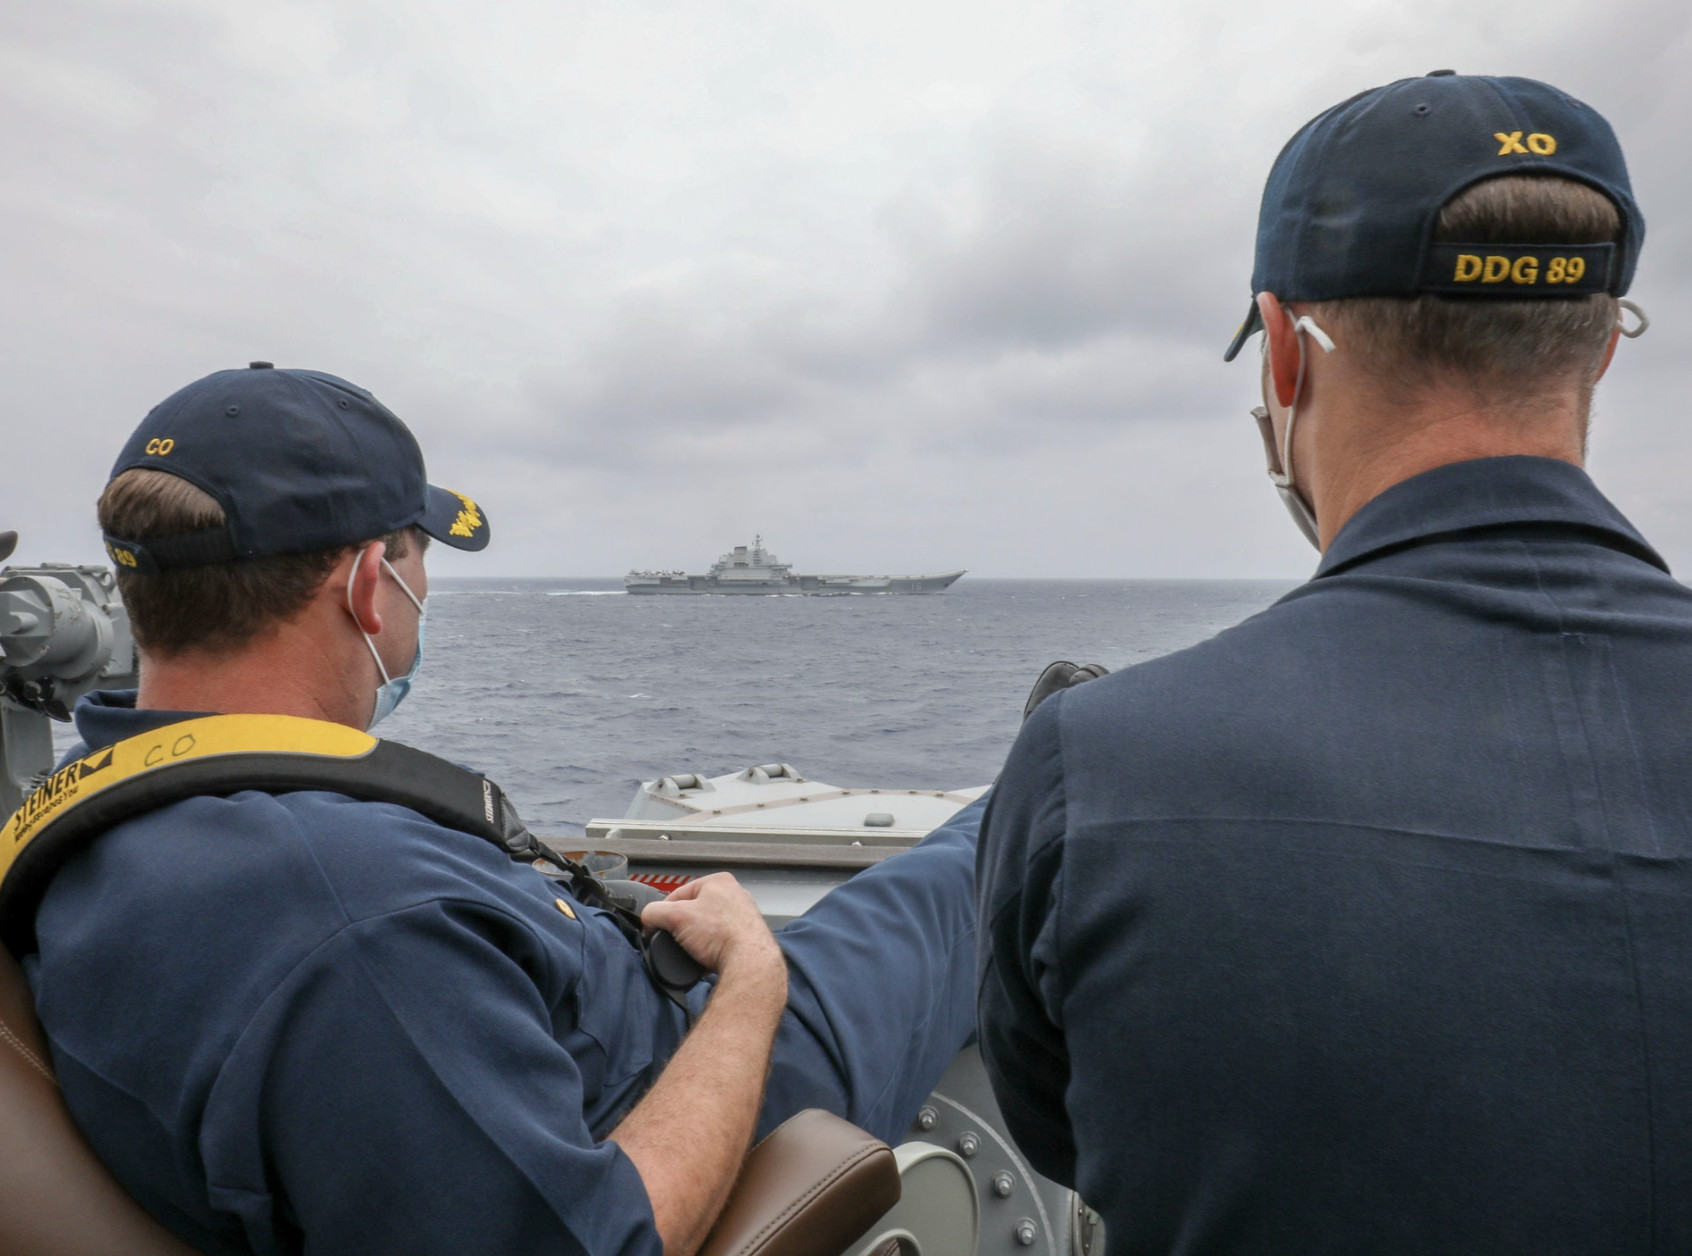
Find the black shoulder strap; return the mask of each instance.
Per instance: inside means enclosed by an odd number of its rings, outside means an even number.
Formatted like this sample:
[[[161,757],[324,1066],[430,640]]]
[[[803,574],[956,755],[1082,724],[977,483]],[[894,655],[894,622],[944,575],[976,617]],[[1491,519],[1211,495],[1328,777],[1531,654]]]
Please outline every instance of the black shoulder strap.
[[[610,912],[625,936],[642,951],[655,983],[676,1001],[678,980],[691,987],[702,971],[659,974],[637,916],[582,865],[535,838],[495,782],[441,758],[334,723],[281,715],[217,715],[179,722],[116,743],[58,770],[33,792],[0,830],[0,941],[17,958],[36,949],[35,916],[53,875],[72,857],[113,826],[141,814],[194,796],[226,796],[246,789],[274,793],[324,789],[363,800],[403,805],[446,827],[485,839],[516,859],[545,858],[567,873],[577,900]],[[665,955],[681,950],[669,939]]]

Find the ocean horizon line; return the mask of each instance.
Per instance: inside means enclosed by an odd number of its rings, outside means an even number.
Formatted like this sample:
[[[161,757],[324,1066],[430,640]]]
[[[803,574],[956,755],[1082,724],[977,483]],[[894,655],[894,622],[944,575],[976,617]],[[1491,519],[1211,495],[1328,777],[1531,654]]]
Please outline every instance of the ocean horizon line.
[[[1270,575],[1226,576],[1164,576],[1160,575],[1098,576],[1003,575],[979,576],[971,574],[965,578],[971,584],[1000,583],[1128,583],[1134,582],[1211,584],[1228,583],[1300,584],[1303,578]],[[556,583],[622,584],[624,575],[558,575],[546,574],[462,575],[430,575],[430,584],[494,584],[518,581]],[[961,580],[953,589],[965,586]],[[938,593],[926,596],[942,596]]]

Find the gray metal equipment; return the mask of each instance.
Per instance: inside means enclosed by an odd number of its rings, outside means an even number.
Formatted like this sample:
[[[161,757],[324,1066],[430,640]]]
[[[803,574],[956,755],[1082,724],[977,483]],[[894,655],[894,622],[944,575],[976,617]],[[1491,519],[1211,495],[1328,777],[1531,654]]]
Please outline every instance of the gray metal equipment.
[[[960,1207],[937,1158],[923,1161],[920,1183],[908,1177],[903,1199],[871,1233],[900,1230],[901,1256],[948,1256],[959,1249],[971,1256],[1105,1256],[1103,1222],[1074,1192],[1034,1172],[1010,1137],[977,1049],[972,1044],[959,1053],[916,1117],[907,1135],[911,1140],[895,1149],[896,1157],[918,1147],[943,1148],[973,1186],[973,1208]],[[955,1247],[966,1234],[972,1239],[968,1247]]]
[[[115,575],[100,565],[45,564],[35,567],[0,568],[0,817],[12,813],[31,789],[52,770],[55,760],[50,720],[68,721],[76,700],[94,688],[133,688],[136,683],[135,651],[127,613],[116,591]],[[16,542],[16,533],[0,533],[0,560],[9,555]]]
[[[973,1178],[965,1162],[953,1152],[923,1141],[904,1143],[894,1151],[902,1188],[901,1200],[871,1228],[869,1239],[860,1243],[853,1256],[881,1256],[895,1240],[901,1256],[978,1256],[979,1214]]]

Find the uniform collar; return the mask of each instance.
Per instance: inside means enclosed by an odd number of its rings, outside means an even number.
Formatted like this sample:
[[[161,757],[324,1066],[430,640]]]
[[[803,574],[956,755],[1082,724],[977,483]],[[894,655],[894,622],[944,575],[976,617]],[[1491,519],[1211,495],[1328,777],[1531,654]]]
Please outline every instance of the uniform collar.
[[[1556,459],[1526,456],[1508,456],[1458,462],[1439,467],[1394,485],[1364,505],[1343,527],[1321,559],[1315,578],[1337,573],[1381,552],[1442,535],[1482,528],[1530,524],[1558,524],[1590,530],[1598,542],[1628,552],[1667,572],[1668,565],[1618,510],[1601,494],[1584,470]]]
[[[197,718],[210,713],[136,709],[137,692],[133,690],[93,691],[79,700],[74,710],[74,720],[77,732],[90,753],[129,737],[141,735],[167,725]]]

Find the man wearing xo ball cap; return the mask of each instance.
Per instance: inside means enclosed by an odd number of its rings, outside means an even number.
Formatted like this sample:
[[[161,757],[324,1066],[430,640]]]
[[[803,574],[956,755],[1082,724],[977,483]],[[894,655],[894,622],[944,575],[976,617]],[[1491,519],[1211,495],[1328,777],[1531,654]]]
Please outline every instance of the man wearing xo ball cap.
[[[209,1252],[691,1253],[709,1229],[753,1137],[806,1107],[825,1107],[886,1139],[903,1129],[973,1029],[973,814],[851,881],[773,936],[747,892],[729,875],[703,876],[635,916],[583,879],[569,889],[490,840],[393,802],[299,786],[189,797],[115,823],[53,873],[34,918],[34,945],[24,959],[68,1107],[101,1158],[147,1211],[196,1249]],[[75,715],[90,753],[208,713],[304,717],[342,740],[372,727],[404,698],[423,658],[428,543],[480,551],[490,539],[486,514],[472,499],[428,485],[417,441],[370,393],[331,375],[255,364],[190,383],[151,412],[119,456],[98,511],[141,655],[140,692],[91,694]],[[662,981],[645,967],[642,926],[667,931],[713,980]]]
[[[1355,95],[1300,128],[1273,164],[1261,204],[1250,312],[1225,357],[1262,332],[1260,427],[1273,483],[1321,557],[1313,578],[1266,611],[1194,648],[1059,692],[1030,716],[983,821],[979,869],[981,1047],[1009,1126],[1036,1169],[1073,1186],[1103,1217],[1110,1252],[1625,1253],[1692,1249],[1692,594],[1582,470],[1591,396],[1623,336],[1644,326],[1627,293],[1645,231],[1616,138],[1598,112],[1543,82],[1439,72]]]

